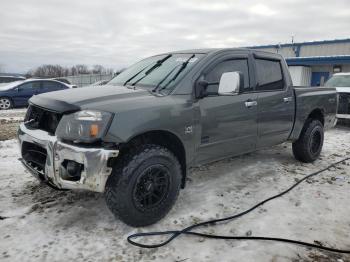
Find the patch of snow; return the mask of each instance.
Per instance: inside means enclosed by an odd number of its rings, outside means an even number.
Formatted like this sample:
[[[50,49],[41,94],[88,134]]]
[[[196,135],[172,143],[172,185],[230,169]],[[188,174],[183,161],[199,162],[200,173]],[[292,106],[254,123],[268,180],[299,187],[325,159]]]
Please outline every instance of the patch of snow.
[[[1,110],[0,111],[0,124],[10,123],[15,122],[22,122],[24,119],[27,109],[28,108],[15,108],[17,109]]]
[[[0,260],[5,261],[70,261],[151,261],[277,261],[308,260],[317,257],[325,257],[328,261],[349,260],[349,256],[322,252],[298,246],[271,242],[210,240],[186,236],[181,236],[165,247],[151,250],[142,249],[129,245],[126,240],[127,235],[137,232],[172,230],[178,230],[191,224],[218,217],[228,216],[244,210],[258,202],[285,189],[306,175],[311,173],[350,155],[350,129],[339,128],[326,132],[324,149],[319,160],[312,164],[300,163],[293,158],[290,144],[284,144],[239,157],[228,159],[194,169],[189,174],[187,186],[182,190],[175,206],[167,216],[157,224],[145,228],[135,229],[124,224],[114,217],[107,208],[101,194],[81,191],[57,191],[41,184],[26,171],[17,160],[19,153],[16,140],[0,141],[0,217]],[[215,226],[198,229],[198,231],[220,234],[282,237],[312,242],[316,240],[333,247],[350,249],[350,209],[348,208],[350,196],[350,161],[348,161],[304,183],[282,198],[273,201],[240,219]],[[146,239],[145,243],[158,242],[159,238]]]
[[[0,110],[0,117],[18,116],[24,116],[27,110],[27,108],[14,108],[16,109]]]

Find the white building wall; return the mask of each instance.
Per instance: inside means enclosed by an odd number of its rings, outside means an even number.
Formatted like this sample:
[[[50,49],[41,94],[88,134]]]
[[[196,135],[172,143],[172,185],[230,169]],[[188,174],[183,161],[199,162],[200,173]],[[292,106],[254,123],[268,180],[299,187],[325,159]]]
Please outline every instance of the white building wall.
[[[328,72],[332,73],[333,71],[333,66],[331,65],[322,65],[318,66],[312,66],[312,72]]]
[[[259,48],[259,50],[276,53],[282,54],[285,58],[290,57],[296,57],[296,51],[299,45],[301,45],[300,48],[299,57],[325,56],[346,55],[350,55],[350,43],[331,43],[329,44],[314,44],[310,45],[304,44],[297,44],[293,46],[290,46],[278,48],[273,47],[265,48]]]
[[[282,47],[281,50],[280,48],[278,53],[282,55],[284,57],[295,57],[295,53],[292,47]]]
[[[280,54],[284,57],[295,57],[295,52],[294,52],[292,47],[283,47],[281,48],[260,48],[257,50],[263,51],[276,53]]]
[[[349,55],[350,53],[350,43],[333,43],[335,44],[330,44],[310,45],[303,45],[301,48],[299,57],[319,56],[326,56],[345,55]]]
[[[342,65],[342,72],[350,72],[350,64],[346,64],[348,65]]]
[[[300,66],[289,66],[289,69],[293,83],[294,86],[310,86],[311,84],[311,77],[312,71],[310,67]]]

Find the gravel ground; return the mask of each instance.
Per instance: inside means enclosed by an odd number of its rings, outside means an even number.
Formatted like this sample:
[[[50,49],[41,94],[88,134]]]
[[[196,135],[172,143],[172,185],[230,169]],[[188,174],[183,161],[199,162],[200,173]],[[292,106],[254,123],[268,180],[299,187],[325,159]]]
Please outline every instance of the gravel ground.
[[[2,141],[10,139],[15,138],[18,129],[19,123],[23,121],[25,115],[26,109],[27,108],[19,108],[21,109],[1,110],[0,111],[0,141]]]
[[[329,261],[340,262],[350,261],[350,256],[312,250],[299,246],[268,242],[211,240],[184,236],[177,239],[165,247],[149,250],[137,248],[128,244],[126,240],[127,236],[136,232],[157,231],[182,228],[191,224],[217,217],[224,217],[244,210],[261,200],[281,191],[306,175],[350,155],[350,128],[337,128],[326,133],[325,145],[320,159],[313,164],[305,164],[295,161],[292,155],[290,144],[285,144],[240,157],[228,159],[194,169],[190,173],[186,189],[182,190],[176,204],[169,214],[160,222],[149,227],[137,229],[129,227],[114,218],[106,206],[102,195],[83,191],[56,191],[36,181],[16,160],[19,156],[16,140],[0,141],[0,261],[196,261]],[[282,237],[319,243],[333,247],[350,249],[350,211],[349,207],[350,191],[350,160],[304,183],[284,197],[269,203],[241,219],[213,227],[206,227],[198,230],[206,233]],[[144,242],[156,241],[160,239],[155,238]]]

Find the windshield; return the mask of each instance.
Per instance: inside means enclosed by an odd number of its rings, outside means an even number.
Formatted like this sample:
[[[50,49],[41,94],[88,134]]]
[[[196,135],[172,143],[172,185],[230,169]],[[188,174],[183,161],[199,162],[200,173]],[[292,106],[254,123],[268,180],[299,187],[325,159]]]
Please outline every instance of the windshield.
[[[326,83],[325,86],[328,87],[349,87],[350,89],[350,75],[335,75],[329,79]]]
[[[190,53],[182,54],[178,53],[176,54],[168,54],[155,56],[147,58],[131,66],[114,78],[107,84],[112,85],[123,85],[150,88],[160,90],[166,90],[170,91],[174,86],[175,80],[178,79],[191,69],[196,62],[204,55],[202,54],[196,54]]]

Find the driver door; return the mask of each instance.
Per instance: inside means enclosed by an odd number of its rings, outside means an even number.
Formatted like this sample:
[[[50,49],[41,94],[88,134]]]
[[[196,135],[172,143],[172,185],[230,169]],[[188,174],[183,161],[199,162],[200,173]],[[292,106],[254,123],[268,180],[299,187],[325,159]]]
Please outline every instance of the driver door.
[[[200,114],[201,139],[197,151],[198,152],[196,161],[198,164],[212,161],[229,156],[237,155],[255,150],[256,146],[257,132],[257,107],[255,103],[257,100],[257,94],[253,92],[249,75],[249,67],[248,58],[241,58],[229,57],[217,62],[203,77],[207,82],[219,82],[222,74],[226,72],[234,72],[238,71],[242,73],[244,77],[244,87],[239,94],[234,95],[222,96],[215,95],[205,97],[199,100]],[[207,91],[217,93],[219,84],[208,86]]]

